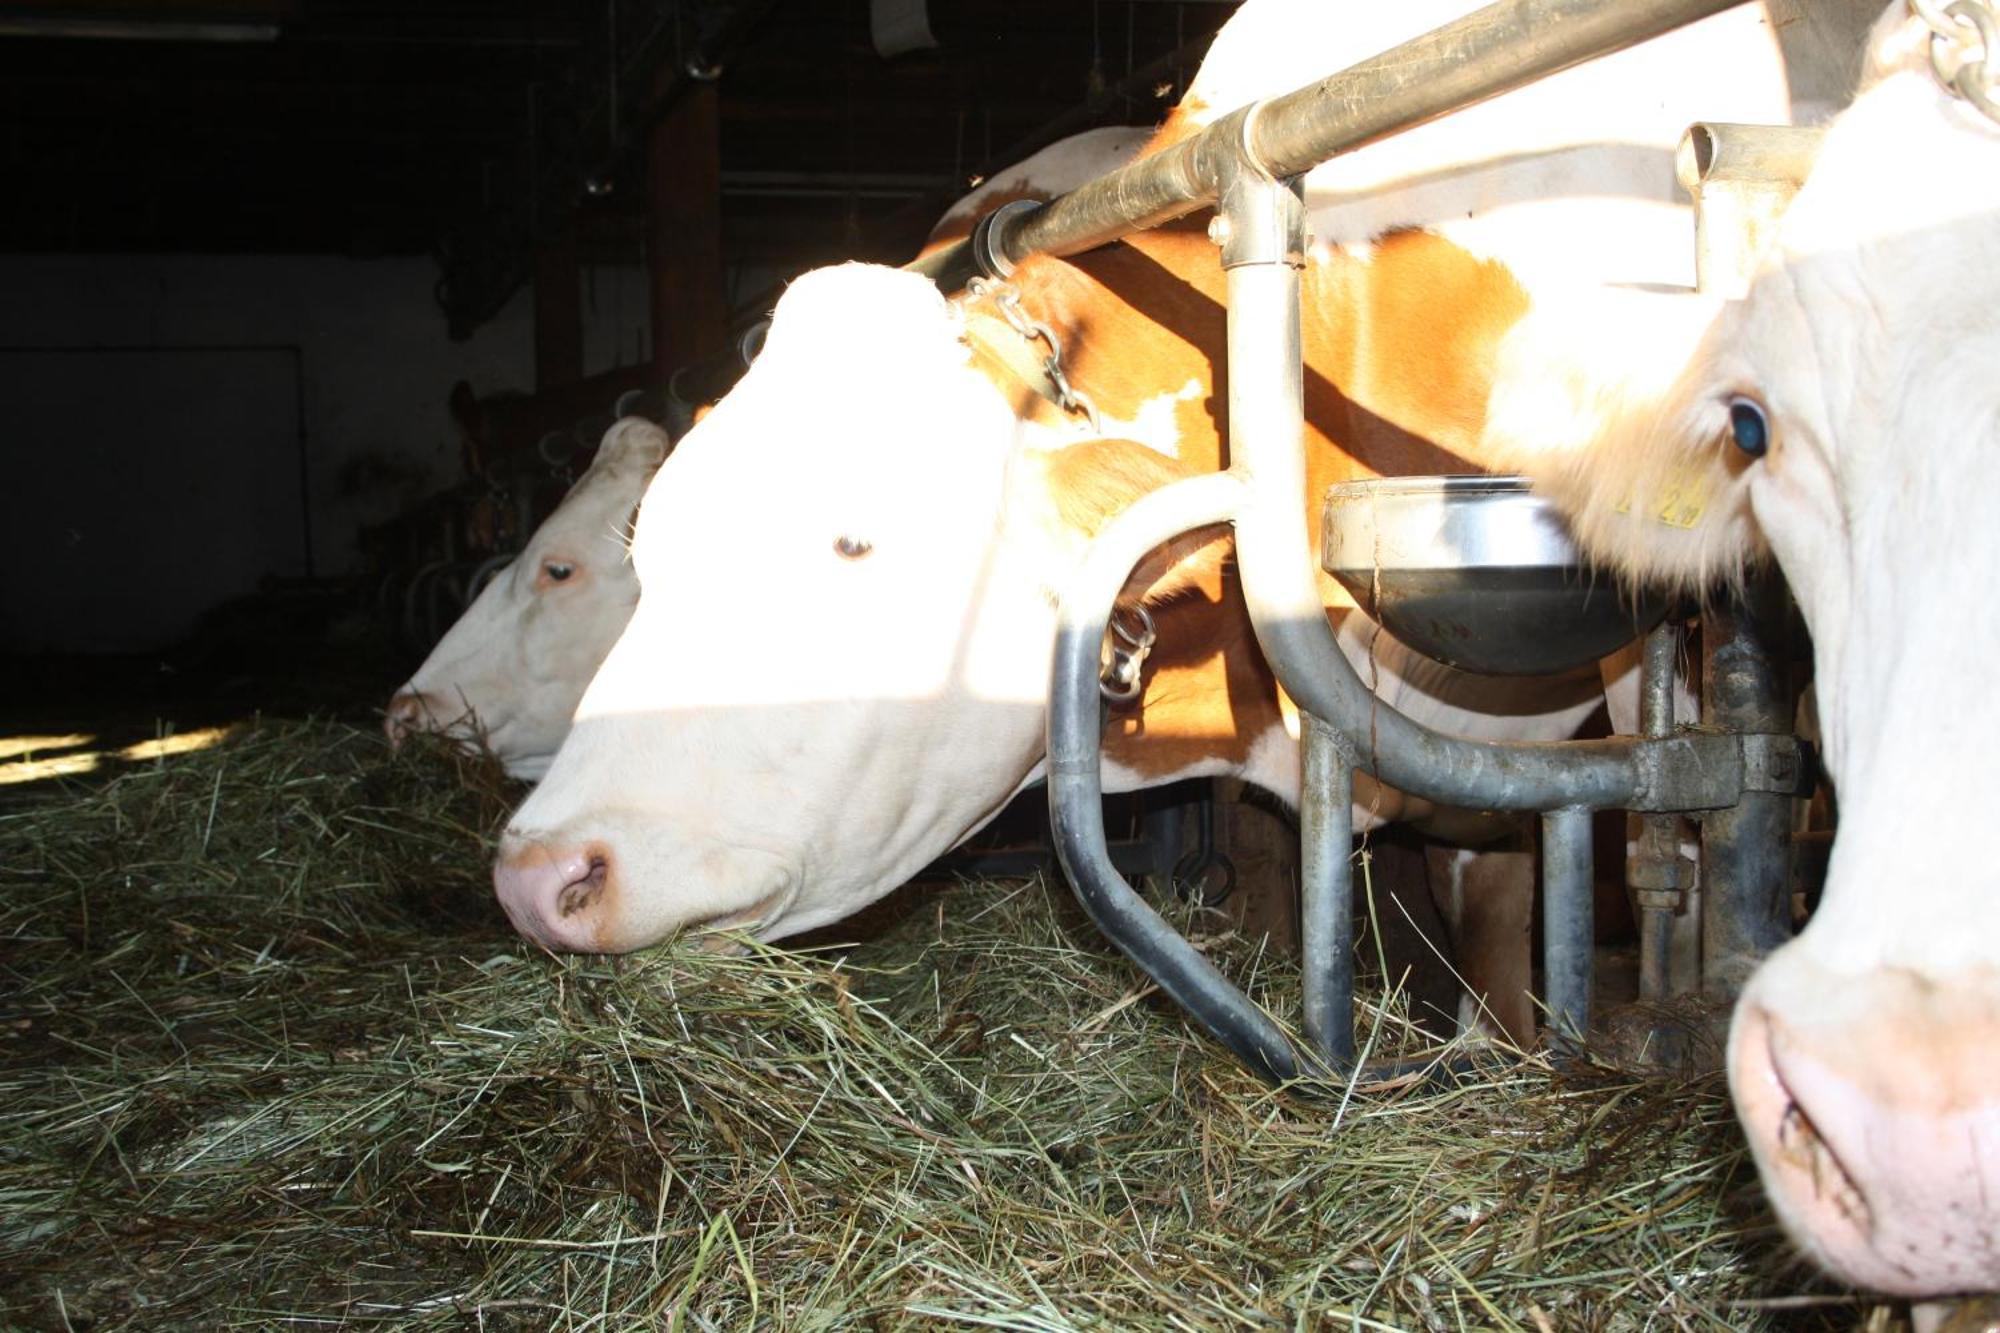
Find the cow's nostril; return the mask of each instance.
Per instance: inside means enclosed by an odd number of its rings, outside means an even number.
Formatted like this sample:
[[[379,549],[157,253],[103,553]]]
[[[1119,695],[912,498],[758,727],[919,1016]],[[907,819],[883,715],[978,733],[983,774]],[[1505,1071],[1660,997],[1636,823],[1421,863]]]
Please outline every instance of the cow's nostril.
[[[393,696],[385,710],[384,729],[392,745],[398,745],[423,728],[428,710],[424,696],[418,692],[403,691]]]
[[[558,910],[561,915],[568,916],[592,906],[602,895],[609,876],[609,866],[606,857],[600,853],[594,853],[589,857],[584,874],[565,884],[558,895]]]

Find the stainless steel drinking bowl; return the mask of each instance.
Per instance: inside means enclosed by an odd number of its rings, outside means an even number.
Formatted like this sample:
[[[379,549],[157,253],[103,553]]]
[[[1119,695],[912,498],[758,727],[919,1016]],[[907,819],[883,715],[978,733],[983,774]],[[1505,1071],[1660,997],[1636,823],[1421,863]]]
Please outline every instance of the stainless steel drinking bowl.
[[[1323,564],[1366,612],[1403,643],[1456,668],[1489,675],[1553,674],[1583,665],[1613,652],[1658,622],[1665,610],[1664,598],[1644,595],[1635,602],[1611,574],[1585,565],[1560,515],[1519,476],[1470,475],[1391,478],[1340,484],[1328,489],[1323,516]]]

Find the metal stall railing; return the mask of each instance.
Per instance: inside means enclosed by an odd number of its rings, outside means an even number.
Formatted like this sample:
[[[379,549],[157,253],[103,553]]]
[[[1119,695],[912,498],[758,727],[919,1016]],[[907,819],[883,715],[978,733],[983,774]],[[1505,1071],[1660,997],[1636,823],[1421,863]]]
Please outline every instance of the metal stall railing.
[[[1408,793],[1464,808],[1542,811],[1546,1002],[1558,1034],[1587,1029],[1592,935],[1590,811],[1604,807],[1655,813],[1717,811],[1781,801],[1797,782],[1798,753],[1772,703],[1783,695],[1768,654],[1752,640],[1754,621],[1711,625],[1708,656],[1726,663],[1729,731],[1675,729],[1654,709],[1644,736],[1539,744],[1476,742],[1435,732],[1374,699],[1340,652],[1321,600],[1306,515],[1300,292],[1307,233],[1297,175],[1330,157],[1729,7],[1740,0],[1504,0],[1305,88],[1231,113],[1200,135],[1043,205],[1015,203],[987,216],[969,240],[910,265],[952,291],[977,275],[1000,280],[1030,254],[1071,255],[1214,203],[1227,289],[1230,470],[1175,482],[1140,499],[1102,531],[1062,593],[1047,726],[1051,815],[1059,856],[1083,905],[1109,937],[1246,1064],[1271,1080],[1353,1069],[1351,790],[1356,768]],[[1304,715],[1303,896],[1305,1051],[1131,890],[1106,857],[1101,807],[1100,654],[1113,600],[1145,554],[1184,532],[1221,522],[1233,523],[1241,584],[1264,656]],[[1759,815],[1710,854],[1740,868],[1746,886],[1721,906],[1756,918],[1756,927],[1724,929],[1733,946],[1769,947],[1770,898],[1786,888],[1753,882],[1771,860],[1769,819]],[[1671,647],[1651,651],[1656,689]]]

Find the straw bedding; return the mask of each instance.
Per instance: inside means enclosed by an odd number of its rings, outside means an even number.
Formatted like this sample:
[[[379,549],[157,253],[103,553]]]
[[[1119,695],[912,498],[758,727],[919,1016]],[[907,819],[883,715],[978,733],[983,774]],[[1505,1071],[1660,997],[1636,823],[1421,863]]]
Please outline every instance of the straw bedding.
[[[957,884],[905,895],[862,942],[716,956],[670,945],[629,961],[554,959],[529,952],[507,929],[486,886],[487,845],[517,793],[483,765],[432,746],[392,758],[375,736],[332,722],[264,722],[213,748],[5,791],[0,834],[0,1324],[31,1328],[329,1327],[794,1329],[812,1327],[1590,1329],[1891,1328],[1893,1316],[1819,1284],[1788,1256],[1760,1202],[1719,1083],[1645,1081],[1603,1069],[1490,1059],[1475,1073],[1390,1089],[1273,1092],[1240,1071],[1099,942],[1057,884]],[[1214,917],[1176,911],[1212,956],[1286,1005],[1296,978]],[[1393,997],[1376,997],[1365,1018],[1378,1051],[1413,1044]]]

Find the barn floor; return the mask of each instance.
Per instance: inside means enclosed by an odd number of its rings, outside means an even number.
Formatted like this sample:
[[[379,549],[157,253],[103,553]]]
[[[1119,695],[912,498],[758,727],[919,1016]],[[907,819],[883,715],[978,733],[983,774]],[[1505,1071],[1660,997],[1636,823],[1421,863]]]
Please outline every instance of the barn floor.
[[[343,723],[263,721],[0,789],[0,1327],[59,1329],[386,1326],[495,1329],[885,1326],[1435,1329],[1893,1329],[1902,1316],[1822,1285],[1788,1257],[1759,1199],[1719,1082],[1648,1082],[1602,1069],[1491,1059],[1479,1074],[1387,1090],[1273,1093],[1239,1070],[1102,947],[1062,893],[1038,881],[931,886],[876,914],[863,943],[721,958],[668,948],[618,963],[527,955],[490,899],[484,845],[516,793],[483,767],[430,748],[392,758],[373,732]],[[1209,916],[1187,922],[1226,969],[1288,1002],[1296,977]],[[1414,1041],[1379,995],[1368,1013],[1377,1051]]]

